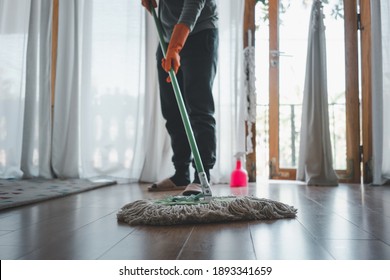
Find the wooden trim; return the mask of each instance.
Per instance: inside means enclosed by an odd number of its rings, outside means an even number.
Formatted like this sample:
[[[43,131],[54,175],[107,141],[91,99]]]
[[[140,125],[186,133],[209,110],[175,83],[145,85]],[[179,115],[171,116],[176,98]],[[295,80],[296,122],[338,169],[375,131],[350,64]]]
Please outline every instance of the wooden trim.
[[[356,183],[360,183],[360,122],[359,109],[360,111],[359,96],[358,60],[358,33],[357,24],[358,20],[357,15],[357,0],[344,0],[345,22],[345,46],[346,80],[346,119],[347,157],[347,161],[351,169],[347,172],[351,174],[351,178],[343,178],[342,182]]]
[[[270,170],[269,175],[270,179],[296,180],[296,169],[284,168],[280,168],[279,157],[279,107],[280,103],[279,96],[279,56],[272,55],[272,51],[279,51],[279,10],[280,0],[276,0],[272,1],[269,1],[269,28],[270,26],[269,34],[269,78],[269,150]]]
[[[280,168],[276,167],[274,171],[276,173],[272,173],[272,170],[270,170],[270,178],[280,180],[296,180],[297,169],[287,168]]]
[[[346,71],[345,75],[346,87],[346,130],[347,152],[346,156],[347,164],[347,170],[337,171],[341,182],[360,183],[361,168],[360,167],[360,108],[359,95],[358,52],[357,7],[357,0],[344,1],[344,3],[345,62]],[[275,179],[295,179],[296,173],[296,169],[280,168],[279,161],[279,76],[279,65],[278,57],[271,57],[270,53],[269,61],[274,60],[274,65],[269,68],[270,79],[269,84],[270,103],[269,128],[270,178]],[[278,38],[279,40],[278,21],[279,0],[269,1],[270,41],[269,50],[279,51]]]
[[[372,101],[371,97],[372,93],[372,74],[371,70],[372,68],[371,53],[372,49],[371,44],[371,11],[370,0],[360,0],[361,28],[361,80],[362,102],[362,125],[363,159],[363,179],[364,183],[371,183],[373,179],[372,176]]]
[[[54,108],[55,93],[56,71],[57,60],[58,38],[58,28],[59,6],[59,0],[53,0],[52,24],[52,50],[51,57],[52,61],[51,66],[51,99],[52,111]]]
[[[245,0],[244,23],[243,35],[244,44],[244,48],[248,46],[248,35],[249,31],[251,32],[252,44],[255,45],[255,10],[256,0]],[[253,136],[251,140],[252,141],[252,145],[254,152],[247,154],[246,159],[246,169],[248,173],[248,178],[249,182],[256,182],[256,128],[256,124],[253,124],[252,127],[251,132]],[[248,125],[246,123],[246,136],[250,135],[249,134],[248,129]]]
[[[279,174],[279,65],[278,56],[272,57],[270,51],[269,56],[269,63],[273,60],[277,60],[275,65],[269,64],[269,156],[270,164],[274,170],[274,175],[270,174],[270,178],[273,179],[279,178],[277,174]],[[269,50],[279,50],[279,28],[278,24],[279,18],[279,0],[269,1],[269,28],[270,26],[269,35]]]

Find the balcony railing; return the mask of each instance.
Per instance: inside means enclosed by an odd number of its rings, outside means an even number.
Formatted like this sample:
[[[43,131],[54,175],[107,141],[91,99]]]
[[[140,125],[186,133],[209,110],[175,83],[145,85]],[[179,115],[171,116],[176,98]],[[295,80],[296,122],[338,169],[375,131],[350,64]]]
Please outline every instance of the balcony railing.
[[[279,104],[279,166],[282,168],[297,168],[299,151],[302,104]],[[329,103],[329,128],[330,132],[333,158],[333,164],[335,169],[346,169],[346,125],[345,104],[337,103]],[[269,132],[269,105],[258,105],[257,114],[257,150],[259,160],[264,161],[268,166]]]

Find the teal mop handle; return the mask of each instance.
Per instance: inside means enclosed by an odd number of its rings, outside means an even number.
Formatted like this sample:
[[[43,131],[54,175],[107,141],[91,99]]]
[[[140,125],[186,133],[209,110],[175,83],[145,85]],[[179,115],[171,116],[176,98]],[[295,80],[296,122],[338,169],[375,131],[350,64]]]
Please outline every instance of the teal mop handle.
[[[203,191],[204,197],[211,197],[212,195],[211,189],[202,163],[200,155],[190,122],[186,108],[183,99],[179,85],[174,71],[171,67],[169,74],[175,95],[178,106],[185,129],[185,130],[195,162],[195,166],[200,180]],[[160,46],[162,50],[164,57],[166,57],[167,45],[163,38],[163,28],[159,19],[156,14],[155,9],[150,4],[150,9],[154,19],[156,25],[159,38]]]

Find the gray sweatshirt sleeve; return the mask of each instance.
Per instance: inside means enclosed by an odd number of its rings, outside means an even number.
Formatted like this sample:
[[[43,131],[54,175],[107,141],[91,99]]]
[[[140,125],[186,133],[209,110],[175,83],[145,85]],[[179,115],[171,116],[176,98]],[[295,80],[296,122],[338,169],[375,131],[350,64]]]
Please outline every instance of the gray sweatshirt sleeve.
[[[201,12],[205,5],[206,0],[184,0],[183,3],[183,9],[180,17],[178,23],[182,23],[187,25],[190,29],[192,31],[199,16]]]
[[[176,24],[181,23],[186,25],[190,28],[191,34],[194,34],[205,29],[217,27],[218,17],[217,8],[215,0],[159,0],[159,15],[165,32],[164,37],[165,41],[168,43],[173,29]]]

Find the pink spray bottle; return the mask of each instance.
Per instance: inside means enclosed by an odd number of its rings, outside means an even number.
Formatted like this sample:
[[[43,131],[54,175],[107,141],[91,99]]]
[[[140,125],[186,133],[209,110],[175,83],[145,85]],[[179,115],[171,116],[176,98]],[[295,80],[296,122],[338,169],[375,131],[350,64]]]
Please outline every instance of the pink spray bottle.
[[[232,171],[231,175],[230,186],[233,187],[244,187],[248,185],[248,175],[247,171],[243,168],[242,163],[242,159],[244,155],[244,153],[240,152],[235,155],[236,161],[236,168]]]

